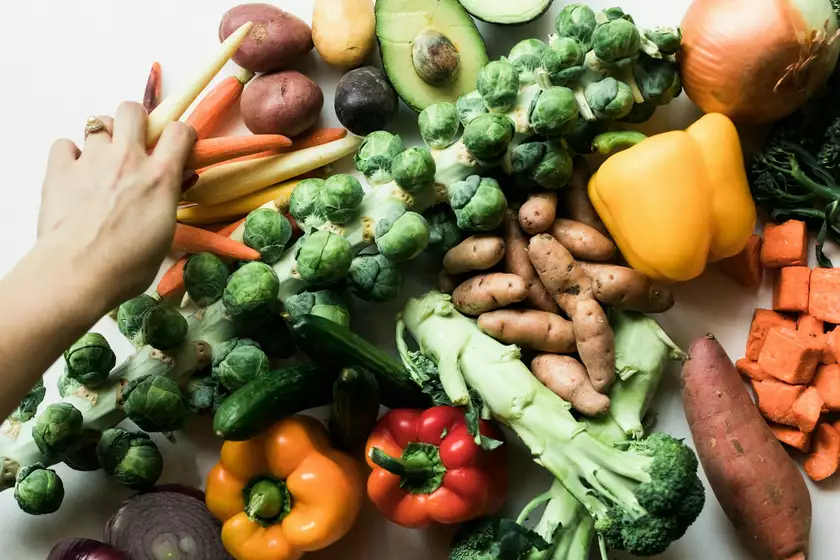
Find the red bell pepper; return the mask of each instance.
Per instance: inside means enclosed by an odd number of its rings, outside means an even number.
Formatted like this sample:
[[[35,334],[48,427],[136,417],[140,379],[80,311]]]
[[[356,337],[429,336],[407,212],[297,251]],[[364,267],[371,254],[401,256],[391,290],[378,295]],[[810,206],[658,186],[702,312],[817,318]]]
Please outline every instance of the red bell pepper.
[[[413,528],[425,527],[433,523],[456,524],[494,513],[502,506],[507,492],[507,475],[504,445],[489,452],[481,448],[469,433],[464,413],[456,407],[440,406],[425,410],[392,410],[383,417],[371,433],[366,446],[367,461],[373,470],[368,480],[367,489],[370,499],[385,517],[402,526]],[[500,440],[503,434],[488,422],[480,421],[479,429],[482,435]]]

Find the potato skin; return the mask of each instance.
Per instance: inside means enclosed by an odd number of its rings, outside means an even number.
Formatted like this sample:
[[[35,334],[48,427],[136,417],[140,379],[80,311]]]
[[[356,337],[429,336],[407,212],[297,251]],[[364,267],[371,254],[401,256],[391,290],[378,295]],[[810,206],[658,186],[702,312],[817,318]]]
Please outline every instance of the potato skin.
[[[598,263],[578,262],[579,267],[591,278],[592,291],[595,297],[600,302],[614,307],[618,309],[646,313],[662,313],[671,309],[675,303],[673,293],[666,287],[654,281],[642,273],[627,267]]]
[[[455,275],[480,270],[487,270],[493,267],[501,261],[505,253],[505,242],[501,237],[488,234],[480,234],[471,236],[464,240],[445,254],[443,261],[444,270],[449,274]]]
[[[315,0],[312,21],[312,35],[315,47],[321,57],[327,64],[345,69],[351,69],[362,65],[372,50],[375,42],[375,20],[373,0]]]
[[[572,317],[575,310],[576,303],[580,300],[593,298],[590,278],[581,269],[571,254],[562,244],[549,234],[540,234],[531,238],[528,248],[528,255],[544,286],[567,316]]]
[[[473,277],[458,286],[452,294],[452,300],[457,310],[466,315],[477,316],[524,300],[527,295],[527,288],[525,282],[518,276],[512,274],[498,273],[491,273]]]
[[[274,72],[298,63],[314,46],[310,27],[303,20],[272,5],[263,3],[250,3],[236,6],[224,14],[219,29],[219,37],[222,42],[242,25],[250,21],[254,23],[253,28],[243,44],[233,57],[234,62],[246,69],[258,73]]]
[[[528,255],[528,240],[520,227],[518,218],[515,212],[508,210],[504,224],[505,243],[504,268],[505,272],[518,275],[525,281],[528,289],[527,305],[534,309],[551,313],[559,313],[559,308],[553,298],[548,292],[537,274]]]
[[[710,334],[693,342],[682,368],[682,397],[686,415],[697,453],[707,478],[722,508],[744,542],[756,553],[756,557],[778,560],[806,559],[808,555],[812,510],[810,494],[800,471],[761,417],[735,367],[723,348]]]
[[[615,245],[611,240],[595,229],[581,222],[565,219],[557,219],[550,227],[550,233],[556,239],[577,259],[595,261],[610,261],[616,254],[617,250]]]
[[[568,186],[564,189],[565,195],[564,204],[568,217],[576,221],[583,223],[608,236],[608,231],[598,215],[589,198],[588,191],[588,185],[591,174],[588,164],[582,156],[575,157],[573,174]]]
[[[519,223],[523,231],[530,235],[546,232],[550,229],[556,218],[557,207],[558,203],[558,195],[554,192],[532,193],[521,207],[519,213]]]
[[[314,125],[319,116],[324,104],[324,97],[320,88],[306,76],[296,71],[283,71],[258,77],[244,90],[241,100],[241,109],[243,120],[250,131],[255,134],[278,134],[294,138]]]
[[[461,282],[459,278],[449,275],[445,270],[441,270],[438,275],[438,287],[441,292],[447,294],[452,294]]]
[[[609,324],[606,314],[600,304],[595,299],[584,299],[577,302],[572,318],[578,354],[585,366],[594,388],[600,392],[605,392],[615,380],[615,351],[614,334]]]
[[[571,322],[556,314],[542,311],[526,309],[503,309],[485,313],[478,317],[478,326],[482,331],[496,339],[507,344],[513,344],[539,351],[560,354],[568,354],[576,351],[576,347],[573,327]]]
[[[592,385],[585,369],[577,360],[570,356],[563,356],[552,354],[540,354],[531,363],[531,370],[535,377],[553,392],[569,403],[579,412],[588,416],[596,416],[606,413],[610,406],[610,398],[596,391]]]

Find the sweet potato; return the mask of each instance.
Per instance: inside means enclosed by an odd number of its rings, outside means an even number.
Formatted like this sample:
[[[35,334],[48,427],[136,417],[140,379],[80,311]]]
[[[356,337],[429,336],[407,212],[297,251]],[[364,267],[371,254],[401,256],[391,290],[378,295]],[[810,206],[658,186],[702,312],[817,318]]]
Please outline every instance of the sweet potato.
[[[778,441],[789,446],[805,453],[810,450],[811,438],[811,433],[805,433],[796,428],[791,427],[778,424],[770,424],[768,425]]]
[[[655,282],[650,278],[642,273],[627,267],[598,263],[578,262],[579,267],[590,277],[593,294],[598,301],[619,309],[647,313],[659,313],[666,312],[674,306],[674,295],[667,287]]]
[[[814,431],[819,421],[822,411],[824,403],[820,393],[813,387],[808,387],[797,399],[793,404],[792,411],[797,426],[802,432],[809,433]]]
[[[565,189],[565,199],[564,204],[568,218],[583,223],[595,229],[605,235],[609,235],[607,230],[597,213],[589,198],[588,191],[588,186],[590,175],[588,164],[583,157],[576,157],[574,161],[574,169],[572,177]]]
[[[761,369],[757,362],[743,358],[738,360],[735,363],[736,368],[741,375],[756,381],[761,381],[769,379],[773,379],[774,378]]]
[[[487,312],[520,302],[527,297],[527,286],[522,278],[514,274],[498,273],[491,273],[473,277],[459,285],[452,294],[452,300],[457,310],[467,315],[478,316]]]
[[[323,92],[311,79],[297,71],[283,71],[270,74],[264,74],[254,79],[244,91],[240,102],[242,117],[247,128],[254,134],[278,134],[290,137],[299,135],[314,125],[319,116],[324,104]]]
[[[581,222],[565,219],[556,219],[548,232],[563,245],[576,259],[592,261],[609,261],[616,255],[616,246],[611,240],[595,229]]]
[[[610,401],[608,397],[596,391],[592,385],[585,369],[577,360],[570,356],[562,356],[554,354],[540,354],[531,363],[531,370],[535,377],[553,392],[572,405],[575,410],[587,416],[597,416],[603,414],[609,409]]]
[[[809,293],[811,269],[807,267],[785,267],[780,269],[774,284],[773,299],[773,310],[787,312],[807,312],[809,305]]]
[[[761,309],[756,309],[754,312],[746,346],[745,357],[750,360],[757,361],[764,344],[764,340],[767,333],[771,328],[778,326],[789,328],[795,328],[795,321],[778,313],[771,310]]]
[[[528,241],[521,228],[516,214],[513,210],[508,210],[504,224],[505,249],[504,260],[504,272],[519,275],[525,281],[528,291],[526,302],[528,306],[534,309],[551,313],[558,313],[559,309],[556,303],[546,289],[536,272],[527,252]]]
[[[764,268],[780,268],[788,266],[807,266],[807,228],[804,222],[796,220],[789,220],[780,225],[769,223],[765,224],[763,246],[761,252],[761,263]]]
[[[756,396],[756,405],[762,416],[771,421],[790,426],[798,426],[793,410],[793,405],[799,397],[807,388],[802,385],[792,385],[773,379],[759,381],[752,381],[752,386]]]
[[[530,235],[546,232],[550,229],[556,218],[558,199],[557,193],[553,192],[541,192],[531,194],[519,210],[519,223],[523,231]]]
[[[773,560],[805,560],[808,552],[811,521],[811,503],[809,491],[800,472],[757,411],[735,368],[718,342],[711,336],[696,340],[689,350],[690,358],[684,362],[682,372],[682,397],[693,440],[705,473],[722,508],[740,536],[758,557]]]
[[[761,236],[753,234],[748,241],[744,249],[736,255],[722,260],[717,263],[717,267],[722,273],[730,278],[740,285],[744,287],[752,289],[757,288],[761,285],[763,277],[763,268],[761,264],[761,251],[763,244]]]
[[[828,365],[820,365],[817,369],[816,373],[811,383],[812,387],[818,392],[824,403],[823,410],[828,411],[840,411],[840,365],[834,364]]]
[[[767,334],[764,345],[757,360],[759,367],[767,373],[780,380],[792,384],[810,384],[822,356],[822,347],[815,345],[811,338],[800,336],[796,330],[782,327],[774,327]]]
[[[817,268],[812,271],[811,277],[808,313],[816,318],[831,324],[840,324],[840,269]]]
[[[513,344],[539,351],[560,354],[569,354],[575,352],[576,346],[575,337],[572,323],[556,314],[536,310],[504,309],[482,314],[478,319],[478,326],[482,331],[496,339],[507,344]]]
[[[818,482],[826,479],[836,472],[840,463],[840,434],[829,423],[822,423],[817,428],[812,437],[812,448],[803,465],[805,471],[811,479]]]
[[[594,386],[597,390],[603,392],[610,386],[615,379],[615,360],[614,335],[604,311],[600,304],[593,299],[585,299],[577,302],[576,309],[573,315],[573,324],[578,354],[585,365]]]
[[[823,350],[822,354],[821,363],[826,364],[833,364],[838,363],[837,356],[837,352],[840,347],[840,329],[836,328],[824,334],[821,341]]]
[[[505,253],[505,242],[501,237],[489,234],[478,234],[467,238],[446,253],[443,260],[443,268],[448,274],[455,275],[475,271],[489,270],[501,261]]]
[[[796,330],[801,334],[816,340],[820,339],[825,334],[825,327],[824,322],[816,318],[809,314],[801,314],[796,321]]]

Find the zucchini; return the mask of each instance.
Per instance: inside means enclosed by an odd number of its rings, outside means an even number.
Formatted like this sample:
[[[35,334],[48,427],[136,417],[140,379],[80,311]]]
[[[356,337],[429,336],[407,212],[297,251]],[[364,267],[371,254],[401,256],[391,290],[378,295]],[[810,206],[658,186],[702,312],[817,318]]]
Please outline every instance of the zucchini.
[[[332,385],[336,377],[337,370],[326,369],[311,361],[280,368],[256,378],[226,398],[216,412],[214,418],[214,430],[217,435],[228,441],[243,441],[258,435],[279,420],[308,409],[329,404],[332,399]]]
[[[343,370],[336,380],[333,387],[333,403],[329,423],[329,428],[331,439],[335,447],[348,451],[353,451],[363,446],[377,421],[380,407],[380,398],[379,387],[375,377],[369,372],[362,368],[348,368]]]
[[[364,368],[374,375],[379,383],[382,402],[388,408],[424,408],[431,405],[430,399],[413,380],[407,370],[398,362],[349,329],[324,318],[308,315],[292,323],[290,330],[299,348],[311,358],[327,368],[338,370],[352,366]]]

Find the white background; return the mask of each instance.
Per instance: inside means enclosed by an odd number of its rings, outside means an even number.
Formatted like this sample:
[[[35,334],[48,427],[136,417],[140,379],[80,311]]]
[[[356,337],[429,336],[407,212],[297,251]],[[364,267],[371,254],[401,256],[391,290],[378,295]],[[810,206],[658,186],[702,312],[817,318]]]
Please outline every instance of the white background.
[[[217,28],[222,13],[234,5],[233,0],[23,0],[4,2],[4,69],[0,91],[0,121],[3,133],[0,154],[0,214],[3,218],[0,275],[9,270],[35,243],[35,227],[45,160],[52,140],[64,136],[80,142],[86,117],[92,114],[111,114],[123,99],[141,100],[150,64],[158,60],[163,66],[164,93],[180,82],[217,46]],[[58,467],[68,493],[58,514],[38,518],[20,513],[9,490],[0,495],[0,560],[43,559],[56,541],[69,537],[101,538],[104,523],[129,492],[100,473],[79,473]],[[725,345],[733,360],[742,355],[752,310],[758,305],[770,306],[767,286],[759,295],[742,290],[712,271],[703,278],[676,288],[678,305],[660,320],[678,343],[687,348],[692,338],[712,331]],[[352,534],[342,543],[324,552],[308,556],[313,559],[445,559],[448,528],[409,532],[389,524],[368,509]],[[167,463],[162,481],[202,485],[205,474],[215,462],[220,444],[212,435],[207,420],[195,420],[178,438],[177,446],[158,439]],[[705,511],[689,533],[660,558],[689,560],[747,558],[710,491]],[[840,511],[837,480],[818,486],[811,484],[814,507],[811,557],[817,560],[834,558],[834,519]],[[536,23],[511,29],[481,25],[491,59],[504,55],[516,41],[530,37],[545,38],[552,30],[554,16],[565,2],[558,0],[549,13]],[[531,464],[523,448],[511,446],[514,490],[508,508],[513,513],[548,485],[544,471]],[[642,25],[677,25],[690,0],[622,0],[621,4]],[[675,370],[662,392],[659,427],[681,437],[690,437],[682,412]],[[324,66],[313,52],[303,69],[324,88],[326,99],[323,123],[337,125],[332,105],[334,87],[340,73]],[[376,328],[370,328],[367,313],[357,326],[370,338],[391,351],[393,317],[400,304],[376,307]],[[684,97],[656,115],[654,131],[685,126],[698,115],[695,108]],[[419,143],[412,112],[403,106],[396,126],[409,144]],[[312,0],[283,0],[277,5],[309,21]],[[98,327],[124,356],[130,349],[110,324],[104,322]],[[592,0],[591,6],[604,9],[618,2]],[[48,378],[49,395],[55,395],[55,368]],[[408,290],[416,293],[424,287],[421,280]]]

